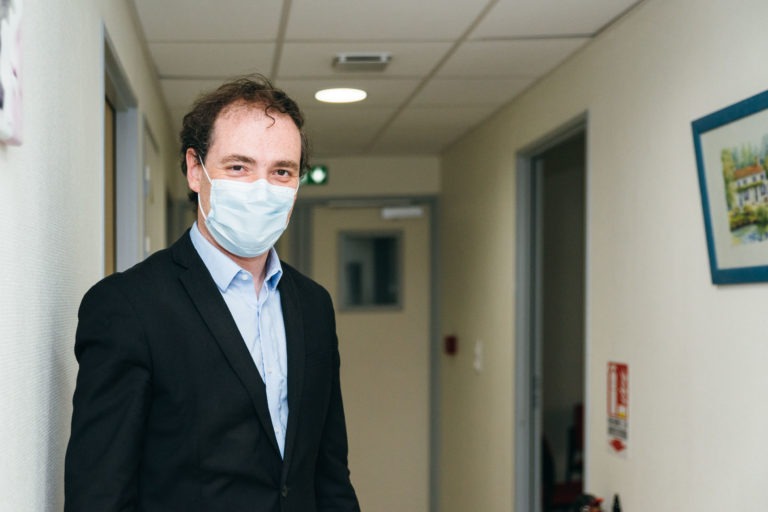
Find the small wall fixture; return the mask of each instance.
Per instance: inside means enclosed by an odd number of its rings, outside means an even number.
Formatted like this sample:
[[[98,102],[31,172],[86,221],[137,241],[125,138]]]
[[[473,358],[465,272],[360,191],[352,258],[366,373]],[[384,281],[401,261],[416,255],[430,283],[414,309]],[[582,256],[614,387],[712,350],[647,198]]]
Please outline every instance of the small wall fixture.
[[[315,95],[315,98],[319,101],[329,103],[351,103],[361,101],[367,97],[367,93],[361,89],[345,88],[333,88],[318,91]]]
[[[424,213],[424,209],[419,206],[392,206],[390,207],[383,207],[380,211],[380,215],[383,220],[392,220],[416,218],[422,217]]]

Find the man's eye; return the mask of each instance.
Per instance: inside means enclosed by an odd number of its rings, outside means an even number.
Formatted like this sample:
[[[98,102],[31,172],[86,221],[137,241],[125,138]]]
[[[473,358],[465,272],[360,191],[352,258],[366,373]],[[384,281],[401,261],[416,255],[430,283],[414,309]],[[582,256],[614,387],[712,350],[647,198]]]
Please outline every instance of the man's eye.
[[[293,177],[295,173],[292,171],[288,169],[277,169],[274,173],[279,177],[284,178],[288,178]]]
[[[231,170],[236,172],[240,172],[244,171],[244,166],[240,165],[232,165],[230,168]]]

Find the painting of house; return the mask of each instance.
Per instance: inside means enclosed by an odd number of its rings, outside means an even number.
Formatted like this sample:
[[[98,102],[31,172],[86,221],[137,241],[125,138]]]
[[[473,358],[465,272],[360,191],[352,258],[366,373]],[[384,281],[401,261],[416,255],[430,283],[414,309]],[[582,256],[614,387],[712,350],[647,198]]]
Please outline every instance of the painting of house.
[[[768,184],[766,181],[766,171],[759,163],[755,163],[754,165],[737,169],[734,173],[734,178],[737,194],[739,208],[743,208],[748,205],[751,206],[758,206],[762,204],[768,204]]]

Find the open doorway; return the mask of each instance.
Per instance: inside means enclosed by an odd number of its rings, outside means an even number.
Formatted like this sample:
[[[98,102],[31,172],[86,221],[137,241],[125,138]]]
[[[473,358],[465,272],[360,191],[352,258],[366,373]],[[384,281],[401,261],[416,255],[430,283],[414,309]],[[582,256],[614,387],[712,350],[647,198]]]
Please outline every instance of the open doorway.
[[[538,144],[520,156],[518,187],[518,308],[516,403],[516,484],[518,509],[545,512],[568,510],[581,493],[583,487],[585,343],[585,204],[586,134],[584,121],[580,120],[544,142]]]

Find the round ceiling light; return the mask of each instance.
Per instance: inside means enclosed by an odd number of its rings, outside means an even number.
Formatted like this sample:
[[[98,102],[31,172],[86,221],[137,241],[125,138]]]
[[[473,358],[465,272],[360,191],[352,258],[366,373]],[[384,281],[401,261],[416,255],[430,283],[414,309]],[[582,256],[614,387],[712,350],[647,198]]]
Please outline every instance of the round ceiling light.
[[[315,98],[319,101],[329,103],[349,103],[361,101],[367,97],[367,93],[363,90],[350,88],[333,88],[318,91],[315,95]]]

